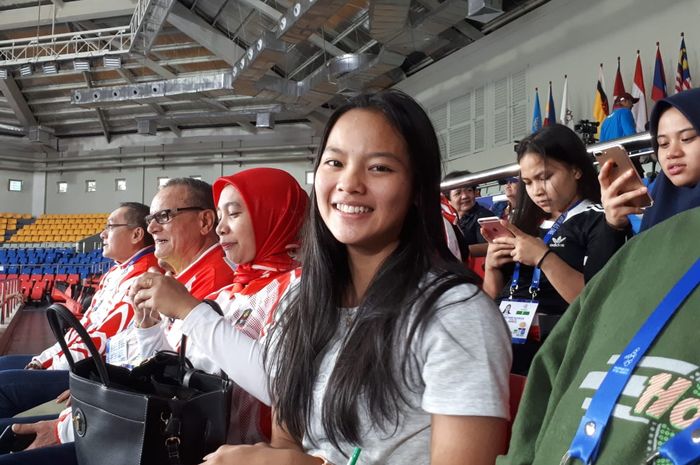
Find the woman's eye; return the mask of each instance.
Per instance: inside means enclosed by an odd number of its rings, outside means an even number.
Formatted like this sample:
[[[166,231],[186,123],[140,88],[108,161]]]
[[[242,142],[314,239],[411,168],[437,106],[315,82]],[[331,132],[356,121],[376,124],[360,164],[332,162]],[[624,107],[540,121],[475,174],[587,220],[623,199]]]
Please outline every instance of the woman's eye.
[[[324,162],[324,164],[332,167],[336,167],[337,168],[342,167],[342,163],[340,161],[333,159],[329,159]]]
[[[681,139],[683,141],[681,142],[687,143],[691,142],[698,136],[694,135],[693,136],[689,136]]]
[[[370,167],[370,171],[385,172],[390,172],[394,171],[389,167],[384,165],[374,165]]]

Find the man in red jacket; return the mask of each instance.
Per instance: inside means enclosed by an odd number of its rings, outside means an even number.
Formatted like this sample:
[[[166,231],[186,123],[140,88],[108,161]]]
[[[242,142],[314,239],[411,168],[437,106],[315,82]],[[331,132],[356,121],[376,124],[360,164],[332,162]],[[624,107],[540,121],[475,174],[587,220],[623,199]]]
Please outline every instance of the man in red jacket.
[[[80,320],[100,353],[104,353],[107,340],[128,327],[134,314],[128,292],[131,283],[150,268],[158,265],[154,255],[153,239],[147,231],[145,219],[149,208],[141,203],[123,203],[109,215],[106,225],[100,236],[103,241],[103,255],[117,263],[103,276],[89,308]],[[52,399],[68,388],[68,363],[60,347],[57,343],[37,355],[21,355],[0,357],[0,418],[9,417]],[[75,332],[71,331],[65,335],[73,360],[83,360],[89,352]]]

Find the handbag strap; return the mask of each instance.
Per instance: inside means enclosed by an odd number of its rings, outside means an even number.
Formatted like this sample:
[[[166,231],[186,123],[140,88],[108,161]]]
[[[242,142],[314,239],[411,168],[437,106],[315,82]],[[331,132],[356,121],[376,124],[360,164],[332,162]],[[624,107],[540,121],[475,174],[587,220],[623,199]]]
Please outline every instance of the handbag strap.
[[[102,382],[105,386],[109,386],[109,378],[105,364],[100,354],[86,330],[77,318],[62,304],[53,304],[48,308],[46,313],[49,325],[61,348],[72,372],[74,370],[75,362],[71,354],[64,336],[59,318],[66,325],[72,329],[77,333],[88,350]]]

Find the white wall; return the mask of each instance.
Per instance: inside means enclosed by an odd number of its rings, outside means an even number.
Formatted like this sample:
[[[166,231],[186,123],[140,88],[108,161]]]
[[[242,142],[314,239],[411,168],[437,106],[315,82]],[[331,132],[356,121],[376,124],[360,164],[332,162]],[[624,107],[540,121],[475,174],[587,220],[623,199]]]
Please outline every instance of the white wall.
[[[157,191],[159,177],[175,178],[180,177],[201,176],[204,181],[211,183],[220,176],[233,174],[246,169],[263,166],[272,166],[289,172],[307,191],[310,187],[305,184],[305,173],[313,168],[310,162],[288,162],[265,165],[259,164],[211,164],[204,166],[194,166],[131,168],[125,168],[121,170],[104,170],[84,172],[47,173],[46,178],[46,213],[84,213],[111,212],[120,202],[133,201],[141,202],[148,205]],[[116,191],[115,182],[117,178],[126,179],[127,191]],[[87,180],[96,180],[98,191],[87,193],[85,184]],[[68,182],[68,191],[62,194],[58,193],[58,181]],[[31,194],[27,194],[27,207],[17,211],[28,212],[31,205]],[[33,179],[30,172],[27,179]],[[43,206],[43,193],[40,199]]]
[[[4,169],[0,171],[0,212],[23,213],[29,213],[32,209],[33,174],[26,172],[8,170]],[[8,187],[10,179],[19,180],[23,181],[22,192],[10,192]]]
[[[477,171],[514,162],[513,143],[493,144],[494,82],[526,69],[528,98],[527,121],[530,128],[535,86],[540,88],[540,103],[544,114],[548,82],[553,80],[553,93],[558,117],[564,75],[568,74],[569,98],[575,121],[592,118],[592,106],[599,64],[604,63],[606,89],[612,106],[612,93],[618,55],[622,58],[621,67],[626,90],[630,92],[637,50],[640,50],[647,96],[651,93],[656,42],[660,41],[668,88],[673,89],[681,32],[685,32],[691,74],[700,85],[700,35],[697,28],[700,18],[700,2],[696,0],[676,0],[669,2],[654,0],[554,0],[401,82],[396,86],[417,98],[427,108],[433,108],[481,86],[486,87],[486,147],[482,151],[457,157],[447,163],[447,170],[462,169]]]

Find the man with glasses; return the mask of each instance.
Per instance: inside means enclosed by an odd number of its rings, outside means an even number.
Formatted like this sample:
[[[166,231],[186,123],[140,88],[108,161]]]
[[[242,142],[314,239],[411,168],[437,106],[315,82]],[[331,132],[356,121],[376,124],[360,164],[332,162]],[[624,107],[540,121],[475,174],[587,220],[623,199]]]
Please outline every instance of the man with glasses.
[[[224,259],[224,251],[218,243],[218,237],[215,232],[216,222],[216,214],[211,185],[203,181],[190,178],[175,178],[169,180],[153,198],[150,209],[151,214],[147,216],[148,230],[153,236],[155,243],[155,254],[162,266],[171,271],[177,280],[184,284],[195,298],[203,299],[211,293],[231,284],[233,279],[233,270]]]
[[[149,211],[147,206],[139,203],[128,202],[122,204],[110,214],[104,229],[100,235],[103,242],[103,256],[117,262],[102,278],[90,306],[81,321],[100,353],[104,354],[108,339],[127,328],[134,314],[128,292],[132,282],[150,268],[157,266],[152,237],[147,231],[145,218]],[[0,356],[0,418],[9,417],[54,398],[68,388],[68,363],[58,343],[35,356]],[[75,332],[71,331],[65,336],[73,359],[77,361],[88,357],[88,351]]]

